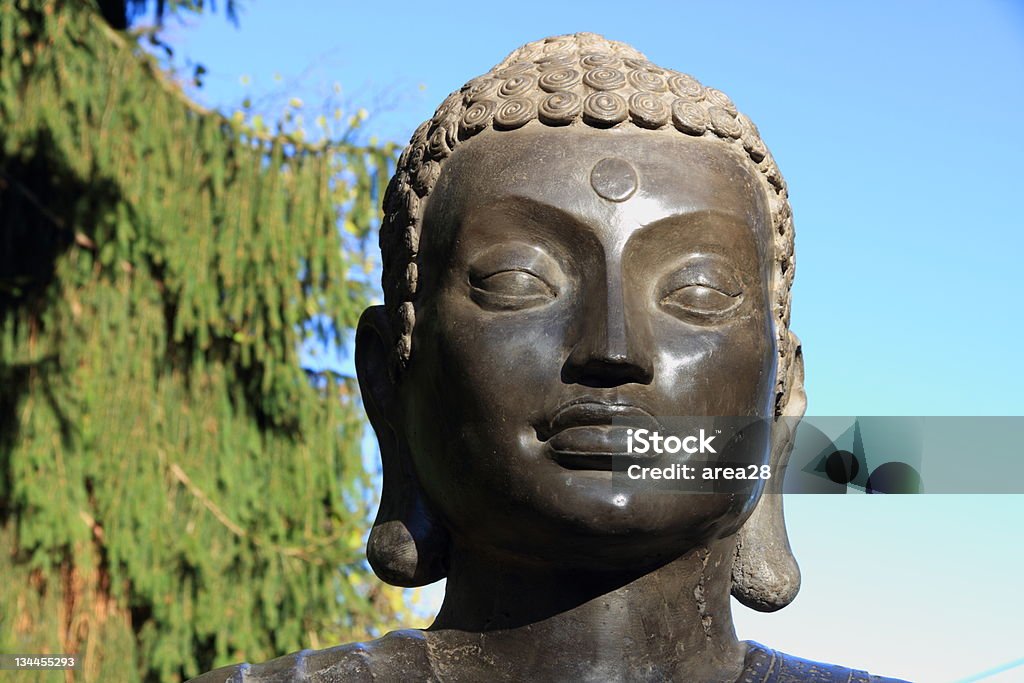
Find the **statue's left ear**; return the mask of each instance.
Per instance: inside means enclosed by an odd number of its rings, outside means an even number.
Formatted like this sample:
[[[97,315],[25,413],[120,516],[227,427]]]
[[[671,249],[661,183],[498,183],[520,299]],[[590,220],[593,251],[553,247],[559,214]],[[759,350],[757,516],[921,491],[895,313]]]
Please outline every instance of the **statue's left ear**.
[[[357,326],[355,363],[360,389],[367,414],[378,439],[383,464],[383,482],[380,506],[367,543],[368,560],[377,576],[389,584],[406,587],[423,586],[446,576],[448,541],[446,530],[431,511],[415,475],[399,416],[396,379],[389,370],[395,345],[389,319],[383,306],[375,306],[364,311]]]
[[[771,612],[787,606],[795,599],[801,584],[800,570],[790,546],[783,513],[783,481],[784,473],[793,445],[797,423],[806,410],[802,351],[799,340],[790,332],[790,345],[794,355],[789,367],[789,377],[780,415],[775,419],[772,429],[771,459],[772,477],[767,483],[760,499],[750,517],[739,531],[732,572],[732,595],[744,605],[758,611]]]

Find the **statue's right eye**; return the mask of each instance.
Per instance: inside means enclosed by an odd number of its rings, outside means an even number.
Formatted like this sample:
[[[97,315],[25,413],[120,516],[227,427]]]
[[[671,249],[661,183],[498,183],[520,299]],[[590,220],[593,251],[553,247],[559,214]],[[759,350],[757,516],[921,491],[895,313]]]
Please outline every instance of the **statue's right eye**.
[[[497,310],[520,310],[545,304],[555,298],[556,294],[553,288],[542,278],[526,270],[504,270],[485,275],[474,275],[470,277],[471,298],[482,307]]]

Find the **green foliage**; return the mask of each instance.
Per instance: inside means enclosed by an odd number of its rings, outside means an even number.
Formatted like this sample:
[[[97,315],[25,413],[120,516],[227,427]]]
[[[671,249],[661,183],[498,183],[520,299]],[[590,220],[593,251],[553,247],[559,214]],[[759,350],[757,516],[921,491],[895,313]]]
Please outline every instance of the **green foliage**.
[[[225,119],[189,103],[136,46],[109,29],[92,4],[54,0],[0,0],[0,578],[0,652],[78,652],[86,662],[76,681],[179,681],[216,666],[376,635],[390,626],[401,605],[397,592],[378,588],[361,557],[367,517],[366,478],[360,459],[361,414],[352,380],[306,376],[296,350],[310,319],[328,317],[338,328],[351,327],[367,300],[360,254],[343,252],[339,226],[362,239],[378,220],[378,197],[393,161],[392,147],[306,146],[295,137],[258,131],[241,118]]]

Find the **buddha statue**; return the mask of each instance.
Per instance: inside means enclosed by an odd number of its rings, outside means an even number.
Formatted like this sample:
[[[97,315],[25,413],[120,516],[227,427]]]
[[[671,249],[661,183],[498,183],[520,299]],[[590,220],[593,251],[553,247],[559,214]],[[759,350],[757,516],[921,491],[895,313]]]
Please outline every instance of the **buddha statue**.
[[[621,475],[615,462],[629,458],[624,418],[657,425],[663,416],[738,416],[767,423],[727,458],[781,472],[792,444],[791,420],[805,411],[800,344],[789,328],[793,257],[793,223],[784,180],[755,128],[726,95],[686,75],[656,66],[631,47],[591,34],[575,34],[529,43],[452,95],[415,132],[386,193],[381,234],[385,304],[364,311],[355,338],[358,379],[383,460],[383,498],[368,543],[368,558],[378,577],[393,585],[418,587],[447,577],[444,603],[430,629],[395,631],[375,641],[297,653],[270,662],[219,669],[196,681],[514,681],[891,682],[857,670],[803,660],[736,638],[729,595],[755,610],[776,611],[795,599],[801,579],[786,536],[778,476],[716,491],[670,494]]]

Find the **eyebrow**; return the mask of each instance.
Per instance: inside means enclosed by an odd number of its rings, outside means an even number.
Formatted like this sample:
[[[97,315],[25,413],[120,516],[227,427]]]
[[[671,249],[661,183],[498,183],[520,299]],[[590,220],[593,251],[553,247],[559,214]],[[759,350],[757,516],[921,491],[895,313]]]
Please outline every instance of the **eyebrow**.
[[[568,225],[581,232],[593,234],[592,228],[578,217],[565,210],[550,204],[522,195],[505,195],[494,202],[485,205],[467,216],[465,222],[477,220],[481,214],[487,214],[497,211],[508,217],[524,219],[540,227],[546,227],[555,224],[561,226]]]
[[[745,214],[716,208],[699,208],[694,210],[667,215],[641,226],[639,230],[655,230],[663,228],[667,225],[682,222],[694,222],[698,219],[708,216],[727,219],[733,223],[753,228]]]
[[[708,208],[662,217],[637,229],[630,238],[630,242],[644,233],[665,231],[683,224],[694,224],[702,218],[724,219],[736,227],[742,227],[749,231],[759,261],[762,267],[770,267],[773,258],[774,244],[770,219],[759,229],[749,218],[746,214],[712,208]],[[734,250],[730,249],[725,250],[721,249],[711,249],[724,255]]]

